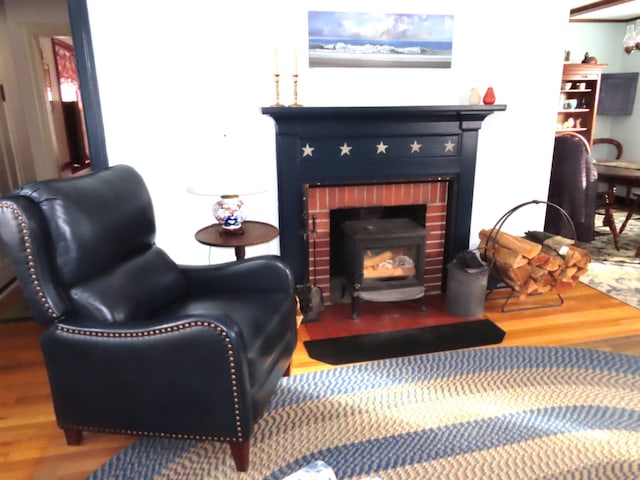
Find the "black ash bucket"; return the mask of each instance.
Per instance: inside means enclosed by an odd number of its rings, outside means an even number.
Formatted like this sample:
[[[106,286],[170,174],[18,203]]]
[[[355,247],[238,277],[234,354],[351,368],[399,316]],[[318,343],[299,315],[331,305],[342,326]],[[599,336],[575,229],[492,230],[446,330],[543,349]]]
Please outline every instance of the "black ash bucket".
[[[472,251],[464,251],[455,256],[453,260],[447,265],[446,309],[449,314],[466,318],[479,317],[483,316],[490,267],[486,264]]]

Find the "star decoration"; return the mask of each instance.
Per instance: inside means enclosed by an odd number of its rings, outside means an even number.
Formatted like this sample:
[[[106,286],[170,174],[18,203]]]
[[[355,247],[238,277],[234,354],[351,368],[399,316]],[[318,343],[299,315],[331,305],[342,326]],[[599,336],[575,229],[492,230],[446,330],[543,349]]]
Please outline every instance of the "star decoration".
[[[388,147],[388,145],[385,145],[382,140],[377,146],[377,154],[383,153],[385,154],[387,153],[386,150]]]
[[[445,148],[445,152],[454,152],[454,147],[457,145],[454,143],[452,143],[450,139],[444,144]]]
[[[418,144],[416,140],[413,140],[415,141],[411,144],[410,145],[411,149],[411,153],[419,153],[422,146],[422,144]]]
[[[312,147],[308,144],[310,143],[306,143],[305,147],[302,148],[303,154],[303,158],[307,156],[313,156],[313,150],[315,150],[315,147]]]
[[[348,145],[345,141],[343,145],[339,147],[341,151],[340,156],[349,155],[350,155],[350,152],[353,147],[349,146]]]

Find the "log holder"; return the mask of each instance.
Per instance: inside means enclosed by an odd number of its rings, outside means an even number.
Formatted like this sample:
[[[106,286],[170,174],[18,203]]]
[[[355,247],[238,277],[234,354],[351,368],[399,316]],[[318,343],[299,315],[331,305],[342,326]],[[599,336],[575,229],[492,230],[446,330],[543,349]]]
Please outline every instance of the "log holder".
[[[574,224],[567,212],[558,205],[551,202],[539,200],[532,200],[520,204],[512,208],[506,212],[500,217],[491,230],[487,239],[486,244],[488,245],[491,240],[493,243],[494,251],[497,241],[497,237],[507,220],[517,211],[524,207],[531,205],[545,204],[558,210],[563,218],[569,225],[573,235],[573,240],[577,240],[577,236]],[[490,274],[494,276],[500,283],[510,289],[510,293],[504,297],[498,297],[493,299],[504,299],[501,309],[503,313],[563,306],[564,300],[562,296],[559,292],[554,292],[558,299],[551,303],[521,306],[509,309],[506,308],[509,302],[515,298],[516,290],[508,285],[494,266],[495,258],[490,264]],[[488,300],[490,295],[495,291],[504,289],[504,287],[499,286],[488,289],[485,300]],[[547,294],[536,292],[527,296],[534,296]]]

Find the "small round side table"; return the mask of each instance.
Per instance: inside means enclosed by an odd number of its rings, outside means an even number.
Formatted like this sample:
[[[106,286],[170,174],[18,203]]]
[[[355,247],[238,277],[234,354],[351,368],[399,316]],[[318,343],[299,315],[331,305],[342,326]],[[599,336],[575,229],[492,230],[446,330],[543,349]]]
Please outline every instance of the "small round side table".
[[[203,228],[197,231],[195,235],[196,240],[205,245],[219,247],[234,247],[237,260],[244,259],[246,252],[245,247],[265,243],[275,239],[279,234],[279,229],[273,225],[267,223],[247,220],[241,224],[244,232],[243,234],[228,233],[223,230],[221,224],[216,223]]]

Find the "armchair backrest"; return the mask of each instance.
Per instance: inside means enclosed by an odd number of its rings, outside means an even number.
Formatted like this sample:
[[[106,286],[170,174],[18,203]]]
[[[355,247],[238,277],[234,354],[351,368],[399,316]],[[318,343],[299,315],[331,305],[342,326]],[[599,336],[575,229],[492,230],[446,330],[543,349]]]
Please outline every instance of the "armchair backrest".
[[[44,325],[71,315],[81,316],[85,322],[119,322],[143,319],[154,309],[182,294],[185,288],[184,281],[178,267],[155,243],[155,221],[151,198],[142,178],[131,166],[117,165],[106,170],[80,177],[35,182],[22,187],[0,201],[0,235],[35,320]]]

